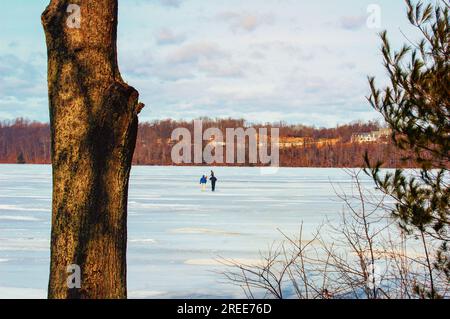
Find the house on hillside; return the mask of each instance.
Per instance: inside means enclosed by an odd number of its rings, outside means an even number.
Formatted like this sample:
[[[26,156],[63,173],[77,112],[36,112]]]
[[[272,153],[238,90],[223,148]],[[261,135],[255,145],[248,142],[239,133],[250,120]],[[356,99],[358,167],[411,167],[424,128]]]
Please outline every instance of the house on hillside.
[[[323,138],[321,139],[319,139],[315,144],[318,146],[316,147],[331,146],[338,144],[339,143],[341,139],[339,138]]]
[[[366,133],[361,133],[353,134],[352,139],[351,138],[352,143],[368,143],[379,142],[385,140],[386,140],[391,136],[392,132],[392,130],[388,128],[384,128],[377,131],[374,131]]]
[[[306,142],[307,142],[308,138],[298,137],[281,137],[279,141],[278,146],[280,149],[289,148],[300,147],[305,146]]]

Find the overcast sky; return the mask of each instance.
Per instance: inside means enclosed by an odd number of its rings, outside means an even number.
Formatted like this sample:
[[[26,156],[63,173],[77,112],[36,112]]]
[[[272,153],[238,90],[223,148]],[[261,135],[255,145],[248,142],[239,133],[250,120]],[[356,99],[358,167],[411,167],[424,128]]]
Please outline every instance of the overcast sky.
[[[414,31],[407,25],[403,0],[314,0],[119,0],[119,62],[123,78],[140,91],[141,99],[147,106],[141,115],[141,120],[166,119],[190,119],[202,116],[217,117],[239,117],[255,122],[280,121],[329,126],[356,120],[368,120],[378,118],[364,98],[368,93],[367,75],[375,75],[381,80],[385,78],[380,51],[380,41],[377,35],[382,29],[387,29],[395,45],[400,45],[404,40],[400,30],[414,38]],[[40,15],[50,0],[2,0],[0,19],[0,120],[24,117],[34,120],[48,121],[48,106],[46,86],[46,52],[43,32],[40,23]],[[369,28],[366,23],[370,15],[367,10],[372,3],[381,7],[381,28]]]

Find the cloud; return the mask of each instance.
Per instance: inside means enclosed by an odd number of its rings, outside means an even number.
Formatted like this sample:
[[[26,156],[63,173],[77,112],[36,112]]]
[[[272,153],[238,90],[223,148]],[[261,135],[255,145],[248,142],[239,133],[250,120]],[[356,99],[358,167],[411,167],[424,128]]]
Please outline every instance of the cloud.
[[[305,48],[304,46],[300,46],[300,44],[291,42],[278,40],[272,41],[265,41],[251,46],[251,48],[255,50],[251,54],[252,57],[256,59],[263,59],[267,56],[265,54],[269,52],[282,52],[297,60],[301,60],[306,61],[314,59],[316,55],[322,52],[324,48]]]
[[[133,51],[123,55],[121,62],[121,70],[127,79],[139,80],[152,79],[156,79],[164,81],[175,81],[183,79],[193,78],[194,74],[191,65],[175,64],[164,61],[154,55],[148,50],[143,50],[141,51]]]
[[[202,60],[215,58],[219,57],[223,57],[227,55],[227,53],[221,49],[218,45],[212,42],[208,42],[199,42],[188,44],[176,50],[171,54],[169,55],[168,60],[169,63],[174,63],[178,64],[187,63],[196,63]]]
[[[263,60],[267,57],[266,56],[263,52],[255,50],[251,53],[250,57],[255,60]]]
[[[217,15],[217,18],[230,23],[230,27],[234,32],[238,31],[242,31],[251,32],[255,30],[259,27],[265,25],[271,25],[274,21],[274,16],[271,14],[262,15],[247,13],[240,13],[229,11],[225,12],[222,12]]]
[[[179,8],[185,0],[134,0],[135,3],[142,4],[151,4],[158,5],[166,7]]]
[[[234,62],[229,59],[219,62],[214,62],[208,61],[200,62],[198,65],[198,69],[206,74],[207,76],[220,78],[224,79],[229,78],[238,78],[244,76],[244,72],[245,66]]]
[[[156,40],[157,44],[161,45],[165,45],[178,44],[183,42],[187,39],[185,35],[180,33],[176,33],[170,29],[168,28],[161,28],[156,34]]]
[[[16,96],[23,97],[37,95],[46,95],[45,66],[45,61],[41,59],[39,54],[33,55],[35,56],[27,60],[26,59],[22,59],[12,54],[0,55],[0,96]]]
[[[179,7],[181,5],[182,1],[183,0],[159,0],[160,3],[165,6],[175,7]]]
[[[356,30],[361,28],[366,25],[367,17],[363,15],[359,15],[361,16],[347,16],[341,17],[340,22],[341,29],[342,28],[348,30]]]
[[[266,84],[260,83],[250,84],[243,86],[238,83],[234,84],[230,84],[210,87],[208,92],[215,94],[224,98],[230,99],[241,100],[251,100],[258,99],[262,97],[268,97],[272,96],[276,88],[274,84]]]
[[[0,119],[13,119],[18,117],[22,117],[34,120],[48,121],[48,100],[46,95],[40,97],[32,97],[22,96],[18,98],[12,96],[0,97]]]
[[[167,81],[175,81],[191,79],[195,78],[195,76],[191,69],[186,67],[177,67],[165,65],[159,65],[155,70],[154,76],[158,77],[160,80]]]

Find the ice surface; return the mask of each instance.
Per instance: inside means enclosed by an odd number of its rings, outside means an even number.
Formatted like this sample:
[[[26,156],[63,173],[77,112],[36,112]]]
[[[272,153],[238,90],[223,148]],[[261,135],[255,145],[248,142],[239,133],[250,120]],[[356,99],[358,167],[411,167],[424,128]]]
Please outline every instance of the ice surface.
[[[220,257],[249,262],[258,262],[259,252],[268,248],[273,242],[282,238],[278,228],[287,234],[297,234],[302,221],[306,239],[326,217],[333,221],[342,210],[342,204],[337,200],[331,183],[338,183],[346,189],[351,182],[346,173],[338,169],[306,169],[282,168],[271,176],[257,168],[214,168],[218,181],[216,194],[210,191],[202,192],[198,183],[202,174],[209,174],[208,168],[192,167],[133,167],[129,193],[128,244],[128,289],[130,298],[211,298],[244,297],[240,288],[224,283],[224,278],[219,274],[224,266],[216,260]],[[49,244],[51,220],[51,166],[34,165],[0,165],[0,298],[45,298],[49,267]]]

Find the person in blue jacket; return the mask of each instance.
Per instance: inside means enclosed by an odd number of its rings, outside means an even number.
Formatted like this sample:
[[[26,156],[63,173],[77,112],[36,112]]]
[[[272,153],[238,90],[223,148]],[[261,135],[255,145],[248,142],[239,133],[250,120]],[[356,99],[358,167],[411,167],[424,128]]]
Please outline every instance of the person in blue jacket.
[[[203,175],[200,180],[200,183],[202,191],[205,191],[206,189],[207,181],[207,177],[204,175]]]

